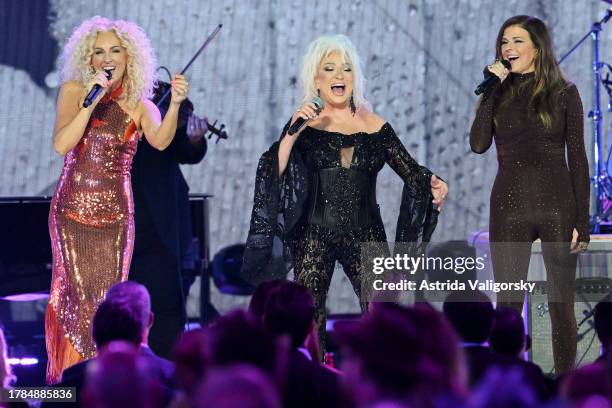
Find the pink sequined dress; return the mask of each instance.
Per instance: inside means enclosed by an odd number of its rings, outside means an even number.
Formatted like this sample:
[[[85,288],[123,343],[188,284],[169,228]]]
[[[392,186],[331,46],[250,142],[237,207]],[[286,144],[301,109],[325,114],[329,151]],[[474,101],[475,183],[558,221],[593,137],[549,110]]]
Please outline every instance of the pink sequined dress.
[[[92,336],[92,320],[97,307],[111,286],[127,279],[132,255],[134,234],[134,210],[130,177],[132,158],[136,152],[139,134],[133,121],[114,99],[118,94],[114,92],[102,99],[94,109],[81,141],[66,155],[63,168],[51,205],[49,217],[49,228],[52,245],[53,267],[50,299],[46,314],[46,343],[48,355],[47,382],[54,383],[60,380],[62,370],[84,359],[92,358],[96,351]]]

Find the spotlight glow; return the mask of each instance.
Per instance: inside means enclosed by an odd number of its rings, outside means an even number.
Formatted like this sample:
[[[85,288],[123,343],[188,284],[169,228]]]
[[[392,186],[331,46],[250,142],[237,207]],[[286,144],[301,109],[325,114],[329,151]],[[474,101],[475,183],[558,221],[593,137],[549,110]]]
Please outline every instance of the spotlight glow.
[[[28,366],[35,365],[39,363],[39,359],[32,357],[26,357],[22,358],[8,358],[8,363],[11,365],[15,365]]]

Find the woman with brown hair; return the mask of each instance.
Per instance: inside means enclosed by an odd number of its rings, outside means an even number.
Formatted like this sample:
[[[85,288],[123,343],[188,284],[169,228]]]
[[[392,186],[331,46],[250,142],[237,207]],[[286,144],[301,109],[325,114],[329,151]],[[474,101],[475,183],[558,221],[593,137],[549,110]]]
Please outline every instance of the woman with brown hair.
[[[496,42],[496,62],[486,68],[500,79],[482,96],[470,134],[470,143],[473,151],[480,154],[487,151],[495,135],[499,168],[491,194],[490,213],[490,236],[492,260],[496,282],[517,282],[527,278],[532,242],[540,237],[547,274],[549,306],[552,326],[553,352],[557,374],[573,369],[576,353],[576,322],[574,312],[574,288],[577,253],[586,250],[589,240],[589,184],[588,165],[583,138],[583,109],[577,88],[563,78],[556,62],[548,30],[541,20],[528,16],[516,16],[507,20],[501,27]],[[524,299],[524,292],[513,293],[509,291],[498,294],[498,306],[509,306],[521,311]],[[502,58],[511,64],[510,71],[501,63]]]

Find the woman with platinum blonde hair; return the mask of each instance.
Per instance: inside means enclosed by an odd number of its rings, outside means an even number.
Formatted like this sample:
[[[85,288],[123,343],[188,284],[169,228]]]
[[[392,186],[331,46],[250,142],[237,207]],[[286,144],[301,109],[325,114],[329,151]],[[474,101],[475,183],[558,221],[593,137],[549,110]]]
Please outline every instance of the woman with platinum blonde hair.
[[[364,96],[365,81],[359,56],[355,47],[349,39],[343,35],[337,35],[333,36],[324,36],[311,43],[304,58],[300,75],[300,81],[302,85],[304,95],[302,100],[302,104],[306,104],[312,101],[315,97],[319,96],[319,89],[316,82],[316,79],[320,63],[325,56],[332,50],[337,50],[341,59],[342,63],[349,62],[351,66],[353,75],[353,89],[349,103],[349,107],[356,110],[363,106],[367,109],[371,111],[371,106]]]
[[[362,244],[368,242],[386,243],[387,239],[376,199],[376,176],[387,162],[405,182],[395,241],[412,242],[429,239],[448,191],[447,185],[426,168],[419,165],[409,154],[389,123],[371,111],[364,94],[364,80],[356,48],[345,35],[332,35],[318,38],[310,44],[303,61],[301,80],[304,92],[303,101],[283,130],[281,137],[260,160],[256,180],[254,205],[245,256],[245,275],[253,279],[262,280],[283,274],[285,265],[293,267],[295,281],[310,289],[315,299],[315,317],[321,350],[325,352],[325,303],[336,261],[340,262],[365,312],[372,297],[372,271],[368,269],[360,253]],[[277,242],[283,242],[284,251],[280,251]]]
[[[51,294],[46,316],[46,342],[48,355],[47,382],[54,383],[60,380],[63,369],[85,359],[93,357],[96,351],[91,332],[91,320],[98,305],[113,284],[127,280],[134,239],[134,209],[130,178],[130,167],[139,141],[143,134],[153,147],[162,150],[168,146],[174,137],[180,103],[187,97],[188,85],[185,76],[175,75],[172,82],[172,95],[169,109],[162,122],[158,108],[149,100],[155,81],[156,59],[146,34],[135,23],[96,16],[77,27],[68,41],[62,55],[63,83],[59,92],[53,139],[54,150],[65,156],[63,168],[52,200],[49,221],[53,258]],[[83,102],[94,85],[102,90],[89,104]]]

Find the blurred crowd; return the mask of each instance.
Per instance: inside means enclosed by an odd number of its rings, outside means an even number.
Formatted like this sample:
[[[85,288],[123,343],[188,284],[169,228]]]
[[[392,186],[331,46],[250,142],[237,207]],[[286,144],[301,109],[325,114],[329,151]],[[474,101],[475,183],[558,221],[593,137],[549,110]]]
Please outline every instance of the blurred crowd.
[[[186,332],[177,341],[172,362],[157,356],[148,346],[148,333],[154,319],[149,294],[143,285],[129,281],[112,286],[93,318],[93,333],[98,351],[97,357],[66,369],[57,387],[76,387],[78,403],[42,403],[43,407],[63,406],[100,408],[123,407],[138,408],[171,407],[261,408],[326,407],[391,408],[426,407],[439,408],[530,407],[589,408],[612,407],[612,357],[607,353],[612,340],[612,303],[606,298],[595,307],[595,330],[603,347],[599,360],[557,378],[546,376],[538,366],[523,358],[531,344],[522,317],[512,309],[495,309],[487,297],[479,292],[450,295],[444,303],[442,313],[424,302],[409,307],[391,303],[371,303],[370,311],[358,319],[335,322],[330,341],[338,347],[334,365],[319,354],[316,338],[313,297],[306,288],[290,281],[272,281],[261,284],[254,293],[248,310],[236,310],[220,317],[207,327]],[[0,330],[0,386],[8,390],[15,380],[7,360],[7,344]]]

